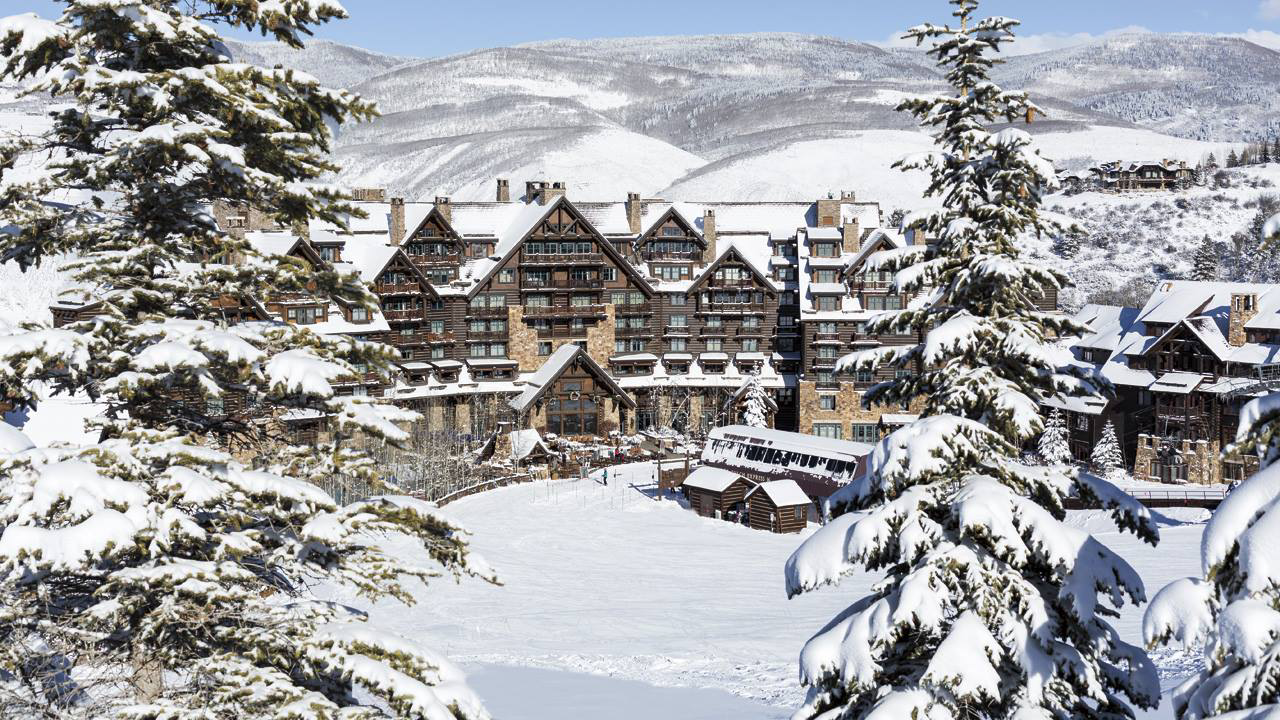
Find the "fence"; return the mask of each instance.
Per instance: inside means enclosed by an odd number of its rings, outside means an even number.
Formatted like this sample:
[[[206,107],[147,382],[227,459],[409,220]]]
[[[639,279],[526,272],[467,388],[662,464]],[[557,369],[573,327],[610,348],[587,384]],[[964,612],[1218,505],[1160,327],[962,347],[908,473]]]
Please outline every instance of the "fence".
[[[1127,491],[1133,498],[1148,508],[1191,507],[1214,509],[1222,502],[1226,495],[1225,491],[1216,489],[1195,489],[1159,490],[1136,489]],[[1063,504],[1067,509],[1082,509],[1086,506],[1077,499],[1070,499]]]

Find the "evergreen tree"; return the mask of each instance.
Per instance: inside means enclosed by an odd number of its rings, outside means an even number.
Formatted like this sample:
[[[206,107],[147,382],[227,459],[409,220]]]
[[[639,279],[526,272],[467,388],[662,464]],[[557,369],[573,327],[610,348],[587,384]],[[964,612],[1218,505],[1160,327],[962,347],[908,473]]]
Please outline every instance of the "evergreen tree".
[[[1222,251],[1214,241],[1206,234],[1195,250],[1192,260],[1191,280],[1211,281],[1218,279]]]
[[[1280,135],[1276,135],[1273,139],[1271,154],[1273,162],[1277,162],[1280,163]]]
[[[326,160],[333,124],[371,116],[371,105],[299,73],[232,62],[215,26],[260,32],[296,48],[315,25],[346,16],[332,0],[263,3],[214,0],[67,0],[57,22],[26,15],[0,20],[0,71],[61,103],[45,133],[0,144],[0,225],[0,258],[30,267],[72,255],[74,276],[104,302],[95,317],[55,329],[33,324],[0,332],[0,405],[29,406],[41,388],[87,395],[107,409],[93,424],[99,441],[84,447],[36,448],[16,430],[0,425],[0,679],[6,717],[245,718],[272,717],[485,717],[484,710],[450,663],[416,643],[367,628],[359,610],[313,598],[315,583],[347,584],[366,597],[411,600],[414,587],[438,574],[431,562],[453,574],[492,574],[468,553],[464,534],[425,502],[384,495],[343,507],[307,479],[335,474],[376,484],[374,464],[347,446],[353,436],[399,442],[413,414],[363,398],[337,396],[330,381],[356,375],[357,364],[388,372],[391,355],[385,346],[324,338],[304,328],[269,321],[237,322],[238,313],[267,298],[299,293],[372,308],[375,299],[359,279],[269,255],[219,231],[208,209],[212,201],[248,202],[287,228],[318,219],[339,222],[352,211],[335,188],[316,181],[336,169]],[[328,428],[319,443],[291,444],[281,419],[289,413],[315,417]],[[373,538],[398,533],[417,543],[419,553],[385,553]],[[8,171],[48,161],[34,177]]]
[[[742,421],[744,425],[761,428],[768,427],[769,401],[767,394],[760,382],[758,370],[746,376],[743,381],[744,390],[742,394],[743,400],[743,406]]]
[[[1258,156],[1258,162],[1261,164],[1266,164],[1273,161],[1270,145],[1266,139],[1263,139],[1259,145]]]
[[[1259,470],[1228,494],[1207,523],[1201,543],[1201,577],[1178,579],[1161,590],[1152,601],[1144,621],[1144,635],[1149,645],[1181,642],[1188,650],[1202,646],[1205,668],[1176,688],[1173,698],[1175,717],[1185,720],[1274,717],[1280,708],[1280,617],[1280,575],[1275,562],[1275,548],[1280,542],[1280,500],[1280,475],[1280,392],[1250,401],[1241,412],[1236,441],[1224,454],[1240,458],[1259,458]],[[1280,214],[1264,223],[1263,245],[1280,242]]]
[[[1240,166],[1240,161],[1234,148],[1232,148],[1227,158],[1226,163],[1226,168],[1234,168]]]
[[[1211,152],[1208,156],[1204,164],[1206,168],[1210,169],[1214,169],[1218,168],[1218,163],[1215,155]]]
[[[1068,464],[1072,462],[1072,457],[1068,441],[1069,435],[1067,426],[1064,418],[1059,409],[1055,408],[1050,411],[1048,419],[1038,440],[1037,450],[1041,460],[1050,465]]]
[[[936,150],[897,163],[901,168],[930,171],[929,195],[941,198],[942,208],[915,218],[912,225],[936,242],[876,254],[872,265],[895,272],[898,288],[923,295],[912,307],[877,316],[873,330],[923,338],[919,344],[874,350],[842,359],[842,367],[887,365],[907,373],[872,388],[863,402],[882,405],[922,400],[921,418],[884,439],[870,456],[866,472],[831,498],[834,517],[787,561],[788,592],[793,595],[838,581],[858,566],[887,573],[870,594],[841,613],[806,644],[801,656],[801,678],[811,689],[796,718],[1119,718],[1132,716],[1128,702],[1152,707],[1160,695],[1154,668],[1142,649],[1122,642],[1109,622],[1120,602],[1143,600],[1142,581],[1126,563],[1085,532],[1064,524],[1063,498],[1074,494],[1112,509],[1117,522],[1154,542],[1155,531],[1144,508],[1104,481],[1065,465],[1034,466],[1021,462],[1021,447],[1044,429],[1038,408],[1052,397],[1090,395],[1100,389],[1092,368],[1080,368],[1053,338],[1083,331],[1077,322],[1038,310],[1034,300],[1045,287],[1061,287],[1065,277],[1019,256],[1018,239],[1025,233],[1057,231],[1037,210],[1054,175],[1052,165],[1031,151],[1029,135],[1012,127],[991,135],[986,126],[1030,117],[1035,110],[1024,93],[1004,92],[989,79],[994,53],[1011,38],[1016,21],[1005,18],[974,19],[976,0],[952,0],[959,27],[924,25],[909,30],[908,38],[935,41],[931,52],[955,93],[949,97],[913,99],[899,105],[935,131]]]
[[[1127,477],[1123,454],[1112,422],[1108,420],[1104,428],[1102,435],[1092,451],[1090,459],[1093,471],[1113,483],[1124,481]]]

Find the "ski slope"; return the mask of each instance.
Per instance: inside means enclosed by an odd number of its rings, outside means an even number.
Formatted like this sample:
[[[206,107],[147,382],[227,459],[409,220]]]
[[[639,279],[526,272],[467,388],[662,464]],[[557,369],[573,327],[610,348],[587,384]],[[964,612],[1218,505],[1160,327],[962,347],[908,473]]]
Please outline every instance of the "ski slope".
[[[470,497],[449,505],[446,511],[474,532],[473,548],[497,568],[503,587],[492,587],[478,581],[437,581],[412,609],[388,602],[375,608],[372,619],[378,626],[420,639],[471,669],[479,692],[503,720],[537,720],[554,717],[652,717],[656,715],[598,715],[600,697],[612,698],[619,708],[650,702],[665,708],[676,691],[665,718],[786,718],[804,694],[796,680],[796,658],[804,640],[869,588],[876,577],[858,573],[841,586],[787,600],[783,590],[783,563],[804,536],[775,535],[697,516],[672,500],[658,501],[634,488],[652,483],[651,463],[614,467],[608,487],[589,479],[508,487]],[[1096,513],[1076,513],[1072,519],[1129,560],[1144,575],[1149,596],[1170,580],[1196,572],[1201,524],[1167,520],[1158,551],[1116,531],[1108,519]],[[1123,635],[1134,642],[1140,639],[1141,609],[1128,608],[1117,623]],[[1167,687],[1189,661],[1167,653],[1157,660],[1172,670]]]

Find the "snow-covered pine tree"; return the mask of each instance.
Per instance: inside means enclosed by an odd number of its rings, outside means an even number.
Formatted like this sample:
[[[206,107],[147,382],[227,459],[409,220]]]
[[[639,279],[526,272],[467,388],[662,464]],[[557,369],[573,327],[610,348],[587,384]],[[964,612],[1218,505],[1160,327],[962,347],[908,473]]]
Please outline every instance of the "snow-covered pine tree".
[[[1063,415],[1056,407],[1049,411],[1049,415],[1037,442],[1037,451],[1041,460],[1050,465],[1068,464],[1073,460],[1070,449],[1068,429]]]
[[[326,160],[332,125],[369,116],[374,109],[354,95],[324,88],[305,74],[232,62],[215,26],[259,31],[296,47],[315,25],[346,15],[332,0],[263,3],[214,0],[67,0],[57,22],[28,15],[0,19],[0,70],[60,103],[47,132],[1,145],[0,258],[29,267],[70,255],[77,278],[104,301],[96,316],[55,329],[33,324],[0,332],[0,404],[31,405],[44,389],[86,395],[105,406],[95,445],[36,448],[19,432],[0,423],[0,714],[6,717],[184,718],[245,717],[480,718],[485,711],[448,661],[417,644],[369,628],[359,610],[314,599],[316,583],[347,585],[369,598],[392,596],[409,602],[421,582],[444,572],[492,576],[479,559],[468,556],[464,533],[425,502],[385,495],[341,507],[306,478],[339,473],[376,482],[372,462],[345,446],[353,435],[399,441],[412,414],[362,398],[337,396],[330,381],[355,374],[357,364],[387,371],[389,354],[384,346],[322,338],[309,330],[266,320],[238,323],[237,315],[262,299],[298,292],[368,307],[375,299],[356,278],[257,254],[249,244],[220,232],[209,211],[211,201],[248,202],[287,228],[318,218],[339,221],[350,211],[336,188],[315,181],[335,168]],[[283,432],[265,446],[256,441],[290,412],[324,421],[333,440],[294,445]],[[416,541],[420,553],[388,554],[376,540],[392,532]],[[46,163],[35,176],[13,173],[34,159]]]
[[[1234,148],[1232,148],[1227,156],[1226,165],[1227,168],[1234,168],[1240,166],[1240,160]]]
[[[1144,637],[1151,646],[1181,642],[1187,650],[1202,646],[1205,668],[1181,684],[1173,693],[1174,713],[1179,720],[1240,720],[1270,718],[1280,715],[1280,589],[1280,571],[1275,562],[1275,548],[1280,542],[1280,443],[1280,392],[1252,400],[1242,409],[1236,440],[1224,453],[1240,458],[1258,457],[1260,469],[1226,496],[1206,525],[1201,544],[1202,577],[1185,578],[1172,582],[1155,595],[1144,617]],[[1263,224],[1263,245],[1280,242],[1280,214]]]
[[[1095,473],[1113,483],[1123,482],[1127,477],[1124,456],[1112,421],[1108,420],[1105,425],[1101,436],[1091,452],[1090,461]]]
[[[1206,234],[1195,250],[1192,260],[1191,279],[1195,280],[1210,281],[1217,280],[1219,275],[1222,249]]]
[[[1052,165],[1031,151],[1028,134],[1013,128],[990,134],[986,126],[1027,118],[1035,110],[1024,94],[1004,92],[988,78],[994,52],[1011,39],[1016,21],[1004,18],[975,19],[976,0],[952,0],[959,26],[916,26],[906,37],[935,41],[931,52],[955,92],[952,96],[909,100],[899,105],[935,132],[936,150],[897,164],[930,171],[929,194],[941,198],[942,209],[915,216],[911,224],[934,241],[873,256],[874,266],[894,271],[897,291],[923,293],[909,308],[877,317],[875,331],[923,337],[922,343],[845,357],[841,366],[886,364],[908,373],[872,388],[864,402],[883,405],[922,399],[921,418],[879,442],[864,474],[831,498],[834,518],[801,546],[787,563],[787,590],[792,596],[836,581],[860,567],[887,572],[884,580],[810,639],[801,654],[801,678],[811,688],[797,718],[1129,718],[1129,702],[1152,707],[1159,693],[1155,670],[1142,649],[1123,642],[1108,622],[1118,604],[1144,599],[1141,580],[1130,566],[1083,530],[1064,524],[1063,498],[1075,494],[1110,508],[1119,523],[1154,542],[1155,530],[1142,506],[1106,482],[1062,465],[1034,466],[1021,462],[1021,446],[1042,431],[1039,407],[1051,397],[1090,395],[1098,390],[1092,371],[1078,367],[1051,336],[1081,332],[1076,322],[1036,308],[1038,293],[1064,283],[1063,275],[1020,257],[1018,243],[1022,234],[1054,230],[1038,212],[1042,193],[1054,177]]]
[[[744,389],[742,393],[743,402],[742,421],[744,425],[761,428],[768,427],[769,401],[767,394],[760,382],[759,371],[748,374],[743,381]]]
[[[1205,168],[1210,170],[1218,168],[1218,162],[1214,153],[1210,152],[1205,162]]]

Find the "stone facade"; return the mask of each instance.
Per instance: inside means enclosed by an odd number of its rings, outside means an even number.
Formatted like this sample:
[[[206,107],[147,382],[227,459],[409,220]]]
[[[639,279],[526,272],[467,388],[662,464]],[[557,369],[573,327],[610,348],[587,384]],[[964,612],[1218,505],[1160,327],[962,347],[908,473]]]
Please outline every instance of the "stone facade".
[[[1256,296],[1251,294],[1232,294],[1230,308],[1228,316],[1228,343],[1234,347],[1242,347],[1247,341],[1246,324],[1255,317],[1258,311],[1258,301]]]
[[[1185,468],[1185,482],[1189,484],[1216,484],[1223,482],[1219,443],[1202,440],[1193,441],[1183,438],[1175,447],[1176,457],[1169,457]],[[1133,475],[1136,480],[1155,482],[1161,482],[1172,479],[1164,476],[1158,471],[1159,465],[1161,440],[1157,437],[1140,433],[1136,452]]]

